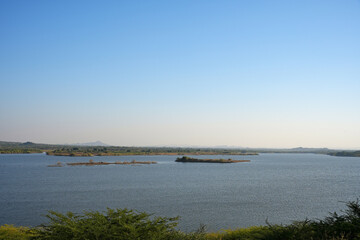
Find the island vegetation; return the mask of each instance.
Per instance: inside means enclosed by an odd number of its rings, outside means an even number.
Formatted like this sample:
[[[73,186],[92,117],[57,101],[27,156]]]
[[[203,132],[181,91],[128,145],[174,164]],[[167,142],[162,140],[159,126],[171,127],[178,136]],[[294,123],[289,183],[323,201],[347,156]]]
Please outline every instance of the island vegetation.
[[[145,164],[155,164],[158,162],[154,161],[138,161],[134,160],[130,161],[126,161],[120,162],[122,161],[111,162],[107,162],[99,161],[101,162],[96,162],[92,160],[89,160],[89,162],[84,162],[66,163],[66,164],[70,166],[82,166],[80,165],[88,166],[105,165],[109,165],[113,164],[118,165],[128,165]]]
[[[330,153],[329,155],[335,156],[350,157],[360,157],[360,151],[339,151],[341,152]]]
[[[241,160],[223,159],[205,159],[191,158],[186,156],[182,156],[184,157],[178,158],[174,161],[176,162],[191,163],[231,163],[246,162],[250,162],[250,160]]]
[[[58,162],[55,164],[48,165],[48,167],[63,167],[64,165],[60,162]]]
[[[224,230],[214,233],[207,233],[205,227],[201,226],[197,231],[185,233],[176,229],[178,223],[179,217],[170,218],[166,217],[154,217],[149,214],[126,209],[108,209],[104,212],[91,211],[81,214],[77,214],[70,212],[63,214],[56,212],[50,210],[47,216],[49,222],[37,227],[16,227],[12,225],[6,225],[0,226],[0,239],[13,240],[71,240],[69,239],[78,240],[82,239],[95,240],[117,240],[115,239],[124,240],[134,239],[141,240],[291,240],[356,240],[360,239],[360,208],[359,201],[352,201],[347,203],[347,209],[340,214],[334,212],[324,219],[299,221],[288,225],[273,225],[268,223],[264,226],[258,226],[228,230]]]

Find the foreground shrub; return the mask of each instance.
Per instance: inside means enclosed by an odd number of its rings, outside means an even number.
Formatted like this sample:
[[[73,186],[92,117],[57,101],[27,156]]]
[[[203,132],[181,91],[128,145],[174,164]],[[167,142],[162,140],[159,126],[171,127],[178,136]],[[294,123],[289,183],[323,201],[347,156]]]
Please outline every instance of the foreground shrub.
[[[123,209],[107,209],[106,213],[94,212],[87,212],[83,215],[76,215],[70,211],[66,215],[51,211],[47,216],[50,220],[49,224],[41,226],[37,231],[38,236],[35,239],[52,239],[56,240],[71,239],[77,240],[78,239],[134,239],[168,239],[168,236],[176,232],[174,229],[177,223],[178,218],[169,218],[157,217],[153,219],[150,219],[150,215],[145,213],[138,213],[131,210]]]
[[[85,239],[90,240],[166,240],[205,240],[205,230],[201,229],[193,233],[184,233],[175,229],[179,217],[172,218],[162,217],[151,218],[151,214],[136,212],[132,210],[122,209],[113,210],[108,208],[106,212],[86,212],[82,215],[77,215],[71,212],[64,214],[58,213],[50,210],[47,218],[51,221],[47,224],[36,228],[36,236],[34,235],[32,239],[70,240],[81,240]]]
[[[109,239],[130,240],[238,240],[360,240],[360,205],[358,200],[347,203],[347,209],[340,214],[332,213],[327,217],[322,220],[308,220],[296,222],[288,225],[276,225],[258,226],[233,230],[226,230],[216,233],[205,233],[205,228],[201,227],[197,232],[189,233],[182,232],[175,229],[178,218],[154,217],[146,213],[139,213],[131,210],[123,209],[118,209],[114,210],[110,209],[102,213],[98,212],[86,212],[82,215],[77,215],[73,213],[62,214],[50,211],[47,216],[49,219],[49,223],[36,228],[16,227],[9,225],[0,226],[0,239],[13,240],[43,239],[54,240],[65,240],[69,239],[78,240],[82,239],[93,240],[105,240]]]
[[[316,235],[315,236],[319,239],[329,239],[333,238],[338,239],[360,239],[360,207],[359,200],[355,201],[347,202],[347,209],[342,213],[344,214],[339,215],[335,212],[331,214],[323,220],[315,222],[316,221],[309,223],[314,230]]]
[[[26,240],[31,239],[29,238],[33,236],[31,229],[24,227],[16,227],[12,225],[2,225],[4,226],[0,226],[0,239],[3,240]]]
[[[269,227],[267,226],[252,226],[254,227],[242,228],[234,230],[224,230],[223,232],[215,233],[209,233],[207,236],[209,240],[215,240],[219,239],[224,240],[239,240],[237,239],[246,240],[256,240],[269,239],[266,237],[270,236],[271,231]]]
[[[274,225],[268,224],[268,226],[253,227],[233,230],[228,230],[218,233],[208,234],[208,239],[235,240],[360,240],[360,207],[359,200],[355,201],[352,201],[346,204],[348,208],[340,215],[336,212],[329,214],[331,215],[322,220],[306,220],[297,222],[287,225]]]
[[[359,200],[355,201],[347,202],[347,209],[340,215],[335,212],[331,214],[323,220],[313,221],[307,220],[299,222],[294,223],[290,225],[284,226],[275,225],[270,227],[272,234],[272,239],[297,239],[301,240],[314,239],[325,240],[329,239],[334,240],[340,239],[345,240],[356,240],[360,239],[360,209]]]

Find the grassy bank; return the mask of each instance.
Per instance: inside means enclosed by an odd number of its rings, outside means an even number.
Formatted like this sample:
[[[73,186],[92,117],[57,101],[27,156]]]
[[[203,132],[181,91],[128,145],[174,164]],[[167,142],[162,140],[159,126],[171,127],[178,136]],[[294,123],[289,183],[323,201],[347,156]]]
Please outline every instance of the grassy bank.
[[[130,240],[134,239],[143,240],[178,240],[182,239],[189,240],[278,240],[294,239],[305,240],[311,239],[316,240],[353,240],[360,239],[360,208],[359,201],[353,201],[346,204],[347,209],[341,214],[333,213],[321,220],[306,220],[286,225],[277,225],[257,226],[232,230],[226,230],[215,233],[206,233],[205,228],[201,227],[196,232],[186,233],[180,231],[175,228],[179,218],[153,217],[148,214],[125,209],[109,209],[105,212],[86,212],[82,215],[77,215],[73,213],[62,214],[55,212],[49,212],[48,217],[49,223],[34,228],[20,227],[9,225],[0,226],[0,239],[12,240],[47,239],[59,240],[70,239],[78,240],[83,239],[95,240],[98,239],[117,239]]]

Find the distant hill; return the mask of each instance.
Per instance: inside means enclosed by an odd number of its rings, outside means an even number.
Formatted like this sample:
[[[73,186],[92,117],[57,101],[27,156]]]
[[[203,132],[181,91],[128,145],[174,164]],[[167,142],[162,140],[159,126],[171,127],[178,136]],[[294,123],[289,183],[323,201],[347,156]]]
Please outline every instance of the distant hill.
[[[95,141],[95,142],[79,143],[71,144],[69,145],[78,146],[112,146],[110,145],[109,145],[100,141]]]
[[[184,147],[136,147],[116,146],[112,146],[99,141],[83,143],[56,145],[58,144],[52,144],[34,143],[29,141],[25,142],[12,142],[0,141],[0,154],[19,153],[40,153],[45,152],[50,155],[65,156],[102,156],[107,155],[111,156],[126,155],[243,155],[263,153],[308,153],[327,154],[335,156],[360,156],[360,151],[352,150],[337,150],[325,148],[308,148],[300,147],[289,149],[253,148],[231,148],[233,147],[224,148]]]

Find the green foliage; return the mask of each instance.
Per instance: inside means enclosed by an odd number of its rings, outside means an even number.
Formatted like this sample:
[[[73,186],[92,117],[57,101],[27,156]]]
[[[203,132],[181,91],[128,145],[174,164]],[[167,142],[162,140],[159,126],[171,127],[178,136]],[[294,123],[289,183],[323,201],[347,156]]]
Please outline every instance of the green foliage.
[[[335,212],[331,214],[323,220],[316,222],[311,222],[310,225],[314,230],[318,238],[322,237],[340,239],[341,237],[347,239],[360,239],[360,207],[359,200],[355,201],[347,202],[347,209],[342,213],[344,214],[339,215]]]
[[[78,240],[82,239],[93,240],[101,239],[102,240],[112,239],[141,240],[309,240],[360,240],[360,205],[358,200],[347,203],[347,209],[339,215],[335,212],[322,220],[313,221],[307,220],[297,222],[287,225],[275,225],[259,226],[230,230],[226,230],[216,233],[205,233],[205,229],[202,225],[197,232],[185,233],[175,229],[177,223],[178,217],[174,218],[154,217],[146,213],[140,213],[125,209],[118,209],[114,210],[110,209],[102,213],[98,212],[86,212],[82,215],[78,215],[70,212],[63,214],[51,211],[47,216],[50,220],[48,224],[36,228],[16,227],[9,225],[0,226],[0,240],[27,240],[31,239],[50,240],[65,240],[69,239]]]
[[[360,151],[339,151],[341,152],[330,153],[330,155],[337,156],[352,157],[360,157]]]
[[[284,226],[282,225],[269,225],[269,234],[267,235],[267,239],[276,240],[281,240],[285,239],[294,240],[300,240],[317,239],[319,238],[314,238],[314,229],[308,224],[311,223],[307,220],[300,222],[295,222],[292,224]]]
[[[27,240],[34,236],[33,232],[31,229],[24,227],[16,227],[12,225],[2,225],[4,226],[0,226],[0,240]]]
[[[246,240],[256,240],[267,239],[271,232],[269,227],[267,226],[252,226],[254,227],[235,229],[237,230],[224,230],[223,232],[215,233],[209,233],[207,236],[209,240],[215,240],[219,239],[224,240],[239,240],[237,239]]]
[[[225,149],[197,148],[199,149],[191,148],[183,148],[161,147],[134,147],[112,146],[102,147],[104,146],[83,146],[61,145],[40,144],[28,142],[24,143],[14,142],[8,142],[0,141],[0,154],[5,153],[38,153],[45,152],[50,155],[61,156],[105,156],[109,155],[113,156],[130,155],[161,155],[165,154],[176,155],[182,155],[186,154],[191,155],[219,155],[223,154],[238,155],[258,155],[255,151],[235,149]]]
[[[290,225],[284,226],[275,225],[270,227],[272,239],[295,239],[299,240],[316,239],[322,240],[323,239],[344,239],[351,240],[360,239],[360,209],[359,200],[347,203],[347,210],[344,211],[342,215],[338,215],[336,212],[332,213],[327,217],[324,220],[314,221],[307,220],[299,222],[294,223]]]
[[[82,215],[77,215],[68,211],[66,215],[51,211],[47,216],[51,220],[49,224],[43,226],[37,230],[38,236],[34,239],[51,239],[56,240],[71,239],[75,240],[86,239],[100,239],[104,240],[111,239],[130,239],[145,240],[180,239],[201,239],[197,238],[202,234],[184,234],[174,229],[177,224],[178,217],[174,218],[159,217],[151,218],[151,215],[144,213],[138,213],[131,210],[123,209],[107,209],[107,211],[103,213],[97,212],[86,212]]]
[[[335,212],[331,214],[323,220],[314,221],[306,220],[286,225],[274,225],[268,224],[268,226],[253,227],[242,229],[228,230],[218,233],[208,234],[208,239],[234,240],[310,240],[360,240],[360,205],[358,200],[347,203],[347,208],[341,216]]]

